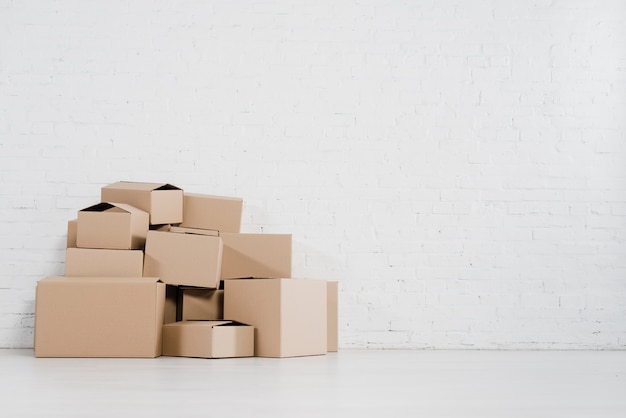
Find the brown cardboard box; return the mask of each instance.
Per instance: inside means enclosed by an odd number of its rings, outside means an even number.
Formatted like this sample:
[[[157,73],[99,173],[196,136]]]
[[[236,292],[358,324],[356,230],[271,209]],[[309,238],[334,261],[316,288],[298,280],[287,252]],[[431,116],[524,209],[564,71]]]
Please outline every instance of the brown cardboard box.
[[[168,231],[178,233],[187,233],[203,235],[214,236],[220,236],[219,231],[215,230],[202,229],[196,228],[192,228],[176,226],[170,226]]]
[[[145,251],[144,276],[160,277],[164,283],[175,285],[183,285],[210,288],[215,288],[219,287],[222,252],[222,241],[220,237],[195,234],[166,232],[152,230],[148,232]]]
[[[288,234],[254,234],[220,233],[223,241],[224,249],[222,261],[221,280],[253,277],[266,278],[272,278],[291,277],[292,251],[292,236]]]
[[[166,290],[164,312],[164,324],[175,322],[179,319],[180,315],[179,314],[179,287],[172,285],[166,285]]]
[[[338,282],[329,281],[327,284],[327,351],[334,352],[338,351]]]
[[[181,226],[185,227],[215,230],[222,232],[240,232],[242,214],[243,200],[239,198],[198,194],[184,192],[183,219]]]
[[[206,358],[251,357],[254,352],[254,327],[232,321],[181,321],[163,325],[163,349],[162,354],[166,356],[174,356]]]
[[[77,247],[82,248],[127,249],[142,249],[145,243],[148,227],[148,214],[142,210],[123,203],[108,203],[104,202],[78,211],[77,240]]]
[[[216,289],[210,289],[186,287],[180,287],[180,294],[181,297],[180,302],[182,312],[181,315],[181,320],[220,320],[224,319],[223,312],[224,290]]]
[[[38,282],[36,290],[35,334],[35,357],[158,357],[161,353],[165,285],[156,278],[82,277],[47,277]]]
[[[94,276],[115,277],[141,277],[143,272],[143,264],[144,256],[142,250],[121,250],[99,249],[77,248],[66,248],[65,271],[65,276],[77,276],[90,277]]]
[[[286,357],[325,354],[327,350],[327,282],[323,280],[295,279],[244,279],[225,281],[224,317],[255,326],[255,355],[263,357]]]
[[[171,184],[135,182],[118,182],[102,187],[101,192],[101,201],[116,202],[129,204],[145,211],[149,213],[149,221],[151,225],[159,224],[178,223],[182,222],[183,218],[183,190]]]
[[[75,219],[68,221],[67,233],[67,237],[66,248],[75,248],[78,246],[76,245],[77,231],[78,219]]]

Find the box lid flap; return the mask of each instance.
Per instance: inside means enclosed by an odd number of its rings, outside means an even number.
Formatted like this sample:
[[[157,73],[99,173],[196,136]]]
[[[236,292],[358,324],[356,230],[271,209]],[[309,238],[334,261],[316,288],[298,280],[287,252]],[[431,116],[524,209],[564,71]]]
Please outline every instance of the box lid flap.
[[[108,188],[118,189],[139,190],[149,191],[153,190],[183,190],[178,187],[174,185],[167,183],[156,183],[138,182],[124,181],[120,181],[103,187]]]
[[[62,276],[49,276],[40,280],[39,283],[44,282],[56,282],[79,283],[89,284],[90,283],[114,283],[118,284],[123,283],[153,283],[160,282],[160,278],[154,277],[107,277],[101,276],[88,277],[74,276],[70,277]]]

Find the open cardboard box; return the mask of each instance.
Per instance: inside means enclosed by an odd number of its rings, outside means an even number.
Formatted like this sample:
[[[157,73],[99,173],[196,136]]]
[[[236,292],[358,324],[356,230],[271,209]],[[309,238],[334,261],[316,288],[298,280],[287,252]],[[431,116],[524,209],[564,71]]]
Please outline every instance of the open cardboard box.
[[[78,211],[76,243],[77,247],[82,248],[125,249],[142,249],[145,244],[148,228],[148,214],[144,211],[126,204],[103,202]]]
[[[181,321],[163,325],[163,349],[162,354],[166,356],[175,356],[207,358],[250,357],[254,352],[254,327],[233,321]]]
[[[101,200],[104,202],[117,202],[129,204],[145,211],[149,214],[149,223],[152,225],[163,224],[173,224],[183,222],[183,190],[171,184],[163,183],[129,182],[123,181],[107,185],[101,188]]]

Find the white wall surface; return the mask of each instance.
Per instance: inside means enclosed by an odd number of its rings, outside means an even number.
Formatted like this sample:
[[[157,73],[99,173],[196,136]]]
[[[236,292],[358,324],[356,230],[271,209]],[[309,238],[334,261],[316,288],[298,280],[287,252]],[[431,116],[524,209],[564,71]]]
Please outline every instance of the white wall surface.
[[[81,208],[99,201],[99,187],[120,180],[172,182],[188,191],[241,197],[245,200],[243,232],[293,233],[294,276],[340,280],[340,342],[342,348],[569,348],[622,349],[626,347],[626,4],[622,1],[452,1],[230,1],[0,1],[0,347],[32,347],[36,280],[63,273],[66,222]]]

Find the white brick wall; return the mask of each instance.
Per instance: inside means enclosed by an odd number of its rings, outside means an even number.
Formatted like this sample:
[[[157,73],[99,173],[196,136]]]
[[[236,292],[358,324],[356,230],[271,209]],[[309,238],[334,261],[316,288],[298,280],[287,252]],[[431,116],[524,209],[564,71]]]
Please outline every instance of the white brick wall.
[[[46,275],[62,274],[66,223],[81,208],[97,201],[101,185],[119,180],[170,181],[192,191],[244,197],[244,230],[294,233],[294,276],[340,280],[341,346],[385,348],[626,348],[626,2],[616,1],[375,1],[115,1],[0,1],[0,217],[0,347],[32,347],[35,282]]]

